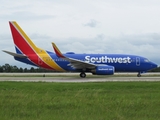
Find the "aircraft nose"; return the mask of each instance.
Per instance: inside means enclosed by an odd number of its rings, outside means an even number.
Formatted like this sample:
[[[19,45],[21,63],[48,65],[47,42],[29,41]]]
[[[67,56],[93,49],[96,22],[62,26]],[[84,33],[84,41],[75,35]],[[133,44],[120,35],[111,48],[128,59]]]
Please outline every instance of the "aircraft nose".
[[[152,62],[151,63],[151,69],[159,67],[158,66],[158,65]]]

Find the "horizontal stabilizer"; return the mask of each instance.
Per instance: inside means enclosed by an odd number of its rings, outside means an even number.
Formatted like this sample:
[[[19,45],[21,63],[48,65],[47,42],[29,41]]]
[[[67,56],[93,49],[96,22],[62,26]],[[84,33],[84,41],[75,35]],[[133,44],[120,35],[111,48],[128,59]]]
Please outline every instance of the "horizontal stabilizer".
[[[22,54],[19,54],[7,51],[3,50],[2,51],[11,55],[15,57],[23,58],[27,58],[27,56]]]

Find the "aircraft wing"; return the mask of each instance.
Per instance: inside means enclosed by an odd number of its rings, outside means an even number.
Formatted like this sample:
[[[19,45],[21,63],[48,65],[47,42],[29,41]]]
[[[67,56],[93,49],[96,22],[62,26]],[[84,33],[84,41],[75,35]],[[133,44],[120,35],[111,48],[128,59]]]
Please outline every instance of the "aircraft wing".
[[[95,64],[87,63],[83,61],[71,58],[67,58],[65,59],[71,63],[67,65],[70,66],[71,66],[77,69],[83,69],[88,68],[89,69],[93,69],[97,66]]]
[[[71,58],[64,56],[55,44],[56,43],[52,43],[52,45],[56,54],[59,58],[61,58],[70,62],[71,63],[67,65],[77,69],[87,69],[85,68],[92,69],[93,69],[97,66],[95,64],[84,62],[84,61],[72,58]]]
[[[19,54],[7,51],[3,50],[3,52],[7,53],[15,57],[23,58],[27,58],[28,57],[22,54]]]

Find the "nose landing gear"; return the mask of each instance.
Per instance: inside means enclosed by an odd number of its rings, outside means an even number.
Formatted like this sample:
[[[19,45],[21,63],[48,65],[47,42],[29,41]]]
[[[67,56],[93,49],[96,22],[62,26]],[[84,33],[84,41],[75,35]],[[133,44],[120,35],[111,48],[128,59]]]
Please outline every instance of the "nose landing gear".
[[[139,72],[138,71],[137,77],[141,77],[141,73]]]

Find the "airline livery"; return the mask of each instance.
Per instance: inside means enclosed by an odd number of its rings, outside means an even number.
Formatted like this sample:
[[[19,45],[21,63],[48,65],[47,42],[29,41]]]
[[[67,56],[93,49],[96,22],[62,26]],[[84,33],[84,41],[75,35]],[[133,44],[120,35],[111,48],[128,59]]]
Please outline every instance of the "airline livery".
[[[155,68],[158,66],[156,64],[148,60],[147,58],[135,55],[117,54],[75,54],[74,52],[70,52],[63,54],[61,52],[55,44],[56,43],[52,43],[53,48],[55,52],[51,52],[37,47],[25,33],[18,24],[14,21],[10,21],[9,23],[13,39],[15,45],[16,53],[11,52],[3,50],[5,52],[11,55],[15,58],[15,60],[28,64],[40,67],[47,69],[51,69],[52,70],[66,72],[66,71],[75,72],[80,72],[80,77],[85,78],[86,76],[85,72],[89,72],[95,75],[113,75],[115,71],[116,72],[138,72],[137,76],[140,77],[142,72],[143,73],[144,73],[151,69]]]

